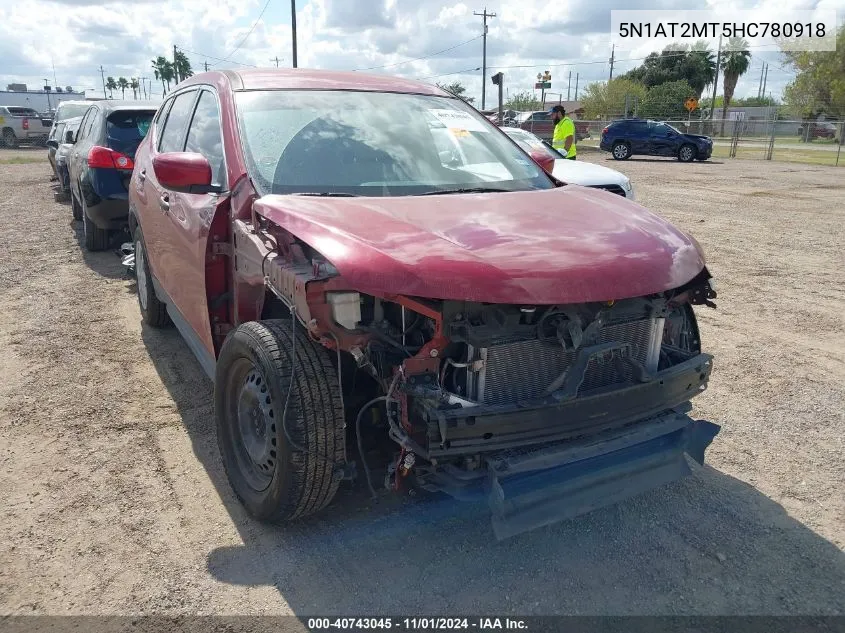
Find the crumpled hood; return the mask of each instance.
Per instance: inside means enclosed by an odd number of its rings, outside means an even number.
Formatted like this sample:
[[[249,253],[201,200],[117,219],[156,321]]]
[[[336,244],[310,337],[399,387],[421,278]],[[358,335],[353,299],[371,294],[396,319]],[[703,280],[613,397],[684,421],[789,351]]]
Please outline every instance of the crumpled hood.
[[[677,287],[692,279],[705,265],[696,242],[641,206],[615,194],[574,186],[542,191],[432,196],[344,198],[268,195],[255,202],[256,212],[293,233],[329,259],[352,289],[367,293],[403,294],[428,298],[516,304],[556,304],[619,299],[657,293]]]

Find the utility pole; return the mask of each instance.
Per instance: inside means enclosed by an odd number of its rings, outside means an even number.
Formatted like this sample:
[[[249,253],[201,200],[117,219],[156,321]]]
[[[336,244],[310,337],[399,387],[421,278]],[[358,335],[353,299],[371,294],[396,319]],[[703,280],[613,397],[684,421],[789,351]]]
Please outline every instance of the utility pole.
[[[107,99],[106,92],[106,87],[104,75],[104,70],[102,66],[102,64],[99,69],[101,76],[102,80],[103,88],[104,99]]]
[[[762,95],[765,99],[766,93],[768,71],[769,66],[766,62],[765,69],[765,73],[763,82]]]
[[[761,74],[758,86],[758,101],[761,97],[762,92],[763,76],[765,68],[765,63],[763,63],[761,67]]]
[[[567,101],[569,101],[571,96],[570,92],[571,86],[571,71],[570,69],[568,78],[567,97]]]
[[[50,98],[50,88],[48,79],[45,78],[44,81],[45,83],[44,90],[47,95],[48,107],[48,111],[52,109]]]
[[[613,77],[613,72],[615,57],[615,43],[612,47],[612,53],[609,62],[610,64],[609,81],[611,81]]]
[[[280,60],[279,60],[278,56],[275,57],[270,59],[270,61],[275,61],[275,64],[278,69]]]
[[[147,93],[146,82],[147,78],[145,77],[141,77],[141,82],[144,99],[147,100],[148,98]]]
[[[204,66],[204,71],[207,72],[208,72],[208,62],[206,61],[203,62]]]
[[[488,28],[486,19],[496,17],[496,13],[487,13],[486,6],[482,13],[474,12],[474,16],[481,16],[483,19],[483,52],[482,75],[482,110],[486,109],[486,48]]]
[[[180,79],[178,71],[177,58],[177,49],[176,45],[173,45],[173,67],[175,78],[175,83],[179,83]]]
[[[576,73],[576,84],[575,89],[574,100],[577,101],[578,97],[578,93],[579,79],[580,73]]]
[[[720,35],[718,48],[713,92],[711,103],[711,107],[710,120],[712,121],[714,116],[715,108],[715,101],[718,85],[719,73],[721,61],[721,53],[722,35]]]
[[[292,35],[292,67],[297,69],[297,38],[296,15],[296,11],[295,0],[291,0],[291,13]]]
[[[56,77],[54,60],[51,54],[51,62],[53,74],[54,83],[54,87],[58,87],[58,83]]]

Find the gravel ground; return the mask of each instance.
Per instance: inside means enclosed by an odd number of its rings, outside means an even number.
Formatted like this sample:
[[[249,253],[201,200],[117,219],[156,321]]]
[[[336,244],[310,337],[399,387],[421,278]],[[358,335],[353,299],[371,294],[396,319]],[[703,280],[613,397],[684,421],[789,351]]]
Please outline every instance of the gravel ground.
[[[748,161],[694,163],[640,159],[617,164],[596,153],[580,156],[621,170],[632,177],[640,201],[695,235],[705,249],[720,287],[719,310],[700,310],[703,341],[717,359],[710,389],[695,401],[695,415],[724,425],[708,454],[709,463],[691,477],[616,506],[497,544],[483,510],[434,498],[391,500],[372,508],[358,492],[343,494],[323,516],[285,528],[268,528],[247,519],[226,483],[214,441],[210,384],[175,331],[152,331],[140,325],[134,289],[113,253],[85,254],[79,248],[80,231],[67,204],[54,203],[47,163],[9,164],[8,157],[33,156],[32,150],[0,151],[0,487],[5,492],[0,522],[0,614],[290,614],[845,614],[845,328],[844,181],[835,169]]]

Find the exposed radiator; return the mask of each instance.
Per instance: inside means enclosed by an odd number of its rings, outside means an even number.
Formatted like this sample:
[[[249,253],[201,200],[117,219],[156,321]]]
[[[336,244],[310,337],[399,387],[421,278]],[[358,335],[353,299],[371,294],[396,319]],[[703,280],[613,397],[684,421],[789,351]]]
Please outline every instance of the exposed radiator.
[[[508,404],[516,401],[540,397],[555,379],[574,362],[577,352],[572,350],[564,351],[561,346],[544,343],[536,339],[528,340],[503,340],[485,349],[476,350],[476,357],[485,359],[484,369],[475,376],[472,385],[471,397],[486,404]],[[629,322],[605,325],[600,331],[599,343],[631,343],[632,357],[651,371],[656,369],[664,319],[645,319]],[[590,362],[578,395],[600,388],[632,381],[634,376],[629,366],[619,367],[615,364]]]

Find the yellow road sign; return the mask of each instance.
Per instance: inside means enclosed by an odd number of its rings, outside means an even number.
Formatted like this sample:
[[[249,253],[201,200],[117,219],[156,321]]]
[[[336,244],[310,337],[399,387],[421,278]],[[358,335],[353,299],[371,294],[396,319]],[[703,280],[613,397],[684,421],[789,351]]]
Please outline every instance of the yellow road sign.
[[[684,103],[685,108],[690,112],[694,110],[698,107],[698,99],[694,98],[687,98]]]

